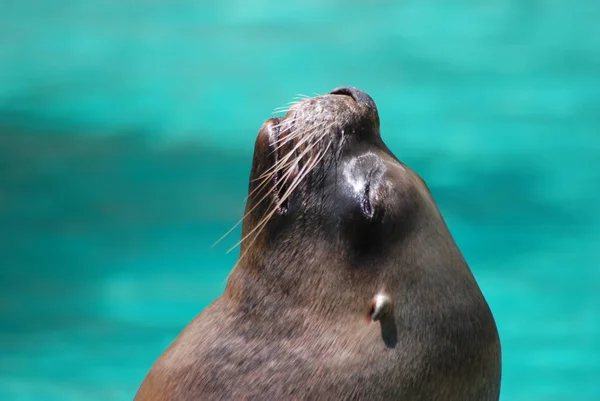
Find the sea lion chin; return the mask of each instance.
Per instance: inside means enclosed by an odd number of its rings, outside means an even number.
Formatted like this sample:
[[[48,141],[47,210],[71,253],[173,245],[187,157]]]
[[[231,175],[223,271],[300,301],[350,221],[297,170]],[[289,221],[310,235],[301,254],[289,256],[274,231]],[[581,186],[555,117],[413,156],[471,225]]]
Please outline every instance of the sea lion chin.
[[[423,179],[396,158],[382,141],[377,107],[369,95],[355,88],[346,87],[294,104],[284,117],[269,119],[262,125],[256,141],[238,263],[232,270],[224,293],[201,313],[184,330],[155,363],[137,393],[135,400],[219,400],[223,399],[310,400],[498,401],[501,372],[500,342],[493,316],[464,258],[455,243]]]

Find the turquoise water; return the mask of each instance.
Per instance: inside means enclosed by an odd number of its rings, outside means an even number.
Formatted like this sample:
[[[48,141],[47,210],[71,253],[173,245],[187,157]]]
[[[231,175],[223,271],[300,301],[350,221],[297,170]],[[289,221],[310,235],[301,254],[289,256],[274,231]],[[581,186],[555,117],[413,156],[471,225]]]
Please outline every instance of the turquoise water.
[[[255,136],[263,120],[298,94],[324,93],[340,85],[354,85],[371,94],[379,106],[383,136],[393,152],[425,178],[493,310],[501,333],[504,363],[502,401],[600,401],[600,23],[600,3],[592,1],[422,1],[227,1],[127,2],[112,0],[99,1],[4,1],[0,15],[0,400],[130,400],[154,359],[198,312],[220,294],[238,254],[225,252],[238,239],[238,230],[220,246],[210,247],[242,215]]]

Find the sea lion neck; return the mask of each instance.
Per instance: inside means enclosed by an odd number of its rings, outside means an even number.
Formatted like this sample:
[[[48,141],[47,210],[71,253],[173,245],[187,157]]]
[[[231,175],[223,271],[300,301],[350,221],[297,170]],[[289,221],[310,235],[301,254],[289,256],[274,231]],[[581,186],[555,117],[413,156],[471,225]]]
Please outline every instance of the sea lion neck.
[[[345,274],[343,263],[335,258],[336,253],[330,250],[330,246],[325,243],[303,244],[301,240],[290,238],[273,245],[263,247],[261,253],[253,252],[236,266],[230,275],[224,296],[233,302],[236,306],[245,310],[254,309],[257,314],[269,316],[284,304],[288,308],[310,310],[324,318],[343,312],[344,315],[363,312],[364,304],[357,302],[357,285]],[[282,243],[296,240],[295,244],[287,250]],[[365,292],[365,303],[368,296]],[[348,290],[340,291],[343,287]]]

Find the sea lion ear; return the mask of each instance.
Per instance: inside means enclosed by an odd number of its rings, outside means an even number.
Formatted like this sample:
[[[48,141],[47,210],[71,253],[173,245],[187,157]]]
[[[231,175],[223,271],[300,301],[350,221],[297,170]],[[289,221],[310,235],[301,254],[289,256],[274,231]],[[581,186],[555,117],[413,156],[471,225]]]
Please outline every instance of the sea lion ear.
[[[377,321],[381,320],[387,316],[392,313],[393,307],[392,300],[387,294],[379,293],[372,298],[370,312],[370,317],[372,321]]]
[[[371,302],[370,313],[370,318],[372,322],[379,321],[381,329],[381,334],[384,344],[389,348],[395,348],[398,342],[398,334],[393,309],[393,303],[390,297],[386,294],[380,292],[374,296]]]

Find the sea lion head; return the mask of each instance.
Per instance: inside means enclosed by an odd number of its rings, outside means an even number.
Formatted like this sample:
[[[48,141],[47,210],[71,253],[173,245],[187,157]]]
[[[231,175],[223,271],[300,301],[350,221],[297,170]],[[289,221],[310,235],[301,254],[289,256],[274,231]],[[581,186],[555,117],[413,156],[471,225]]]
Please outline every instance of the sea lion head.
[[[339,313],[377,320],[397,302],[418,302],[418,298],[447,292],[447,279],[456,281],[457,275],[447,270],[462,270],[459,279],[473,280],[469,270],[453,241],[424,181],[396,157],[385,144],[380,133],[380,122],[376,104],[369,95],[353,87],[340,87],[325,95],[309,98],[292,105],[283,118],[271,118],[263,124],[256,140],[245,216],[243,222],[240,259],[233,271],[225,294],[254,305],[293,305],[307,307],[332,316]],[[417,283],[430,279],[429,287]]]
[[[376,105],[368,95],[355,88],[345,87],[294,104],[283,117],[265,121],[256,140],[238,262],[230,274],[225,292],[190,324],[156,365],[138,399],[257,399],[382,399],[478,401],[498,401],[501,368],[499,340],[492,315],[468,267],[451,236],[423,180],[396,157],[383,142]]]

